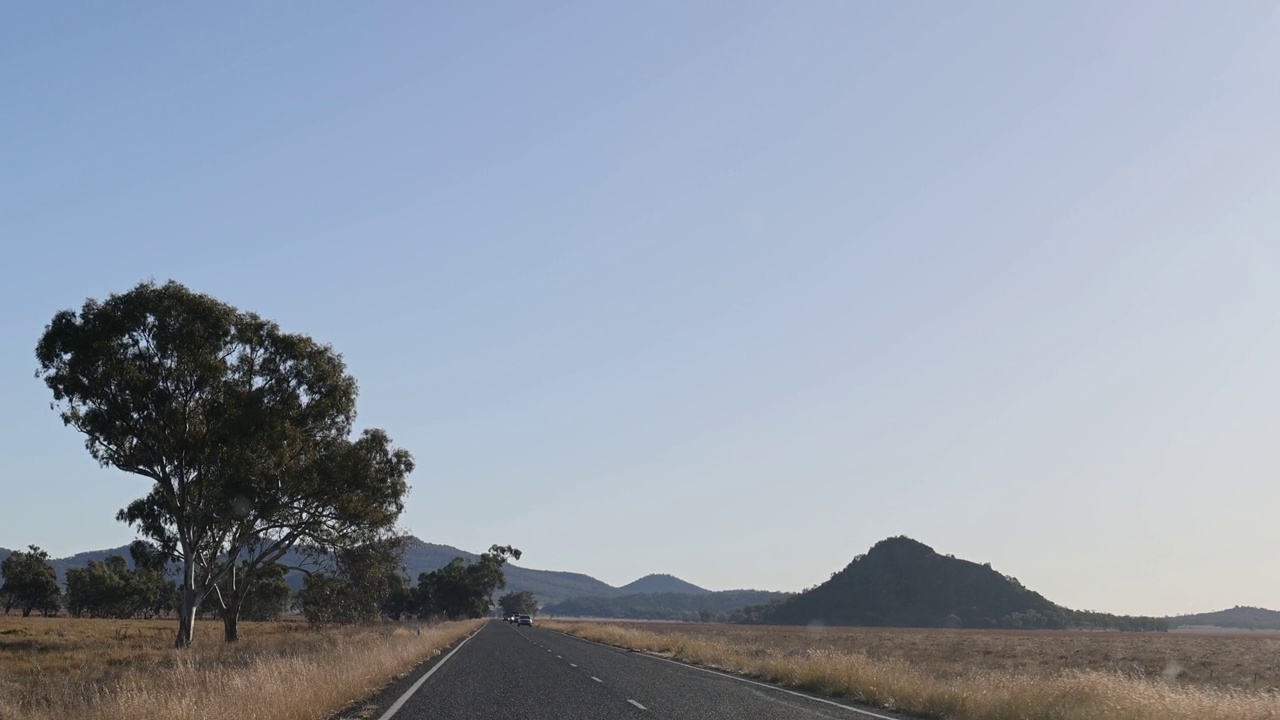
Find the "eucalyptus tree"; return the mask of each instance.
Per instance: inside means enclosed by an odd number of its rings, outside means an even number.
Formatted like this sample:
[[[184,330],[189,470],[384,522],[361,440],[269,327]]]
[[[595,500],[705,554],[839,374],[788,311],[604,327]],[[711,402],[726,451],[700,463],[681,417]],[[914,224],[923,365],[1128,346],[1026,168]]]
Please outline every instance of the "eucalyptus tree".
[[[102,301],[87,299],[80,311],[64,310],[54,316],[37,345],[38,374],[49,386],[62,421],[85,435],[86,450],[101,464],[149,479],[150,490],[118,513],[117,518],[134,526],[182,565],[181,602],[176,647],[190,645],[196,608],[212,594],[221,600],[228,639],[234,639],[237,608],[257,570],[274,563],[298,543],[342,542],[345,535],[359,539],[388,529],[399,515],[413,462],[407,451],[392,448],[385,433],[374,429],[351,441],[357,388],[338,352],[304,335],[284,333],[276,324],[171,281],[161,286],[147,282]]]
[[[38,610],[47,615],[57,608],[60,592],[54,567],[49,563],[49,553],[32,544],[27,551],[15,551],[0,563],[0,591],[4,596],[4,611],[6,615],[15,604],[21,610],[23,617],[29,616],[33,610]]]

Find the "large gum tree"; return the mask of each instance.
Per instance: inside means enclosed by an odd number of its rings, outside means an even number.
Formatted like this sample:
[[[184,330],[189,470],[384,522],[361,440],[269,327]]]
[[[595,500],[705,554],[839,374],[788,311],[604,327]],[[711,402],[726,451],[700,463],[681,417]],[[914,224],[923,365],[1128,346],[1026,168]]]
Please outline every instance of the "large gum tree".
[[[161,286],[148,282],[102,301],[87,300],[79,312],[64,310],[55,315],[37,345],[38,374],[49,386],[62,421],[84,434],[87,451],[101,464],[149,479],[151,491],[119,512],[118,519],[132,524],[182,564],[181,601],[176,647],[191,644],[196,608],[212,594],[221,602],[228,640],[235,640],[235,617],[255,572],[277,561],[298,543],[322,547],[388,533],[399,515],[413,463],[407,451],[392,448],[385,432],[372,429],[351,441],[357,386],[338,353],[306,336],[282,332],[276,324],[171,281]]]

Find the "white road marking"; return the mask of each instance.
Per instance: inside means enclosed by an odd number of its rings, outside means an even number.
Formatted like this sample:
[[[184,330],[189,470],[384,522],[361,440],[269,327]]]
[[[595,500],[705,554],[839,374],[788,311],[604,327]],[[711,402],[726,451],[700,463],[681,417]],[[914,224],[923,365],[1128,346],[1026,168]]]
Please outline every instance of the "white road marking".
[[[642,710],[647,710],[647,708],[638,702],[633,699],[628,699],[629,703]]]
[[[590,678],[594,681],[598,682],[602,682],[602,680],[597,677],[593,676]]]
[[[571,667],[577,668],[578,666],[576,664],[570,663]]]
[[[563,657],[558,655],[557,654],[557,659],[563,659]]]
[[[850,711],[859,715],[877,720],[901,720],[894,717],[854,707],[811,695],[778,686],[752,680],[685,663],[640,651],[629,651],[631,654],[665,662],[687,668],[781,692]],[[598,642],[555,630],[566,637],[598,645],[615,651],[627,649]]]
[[[466,638],[412,685],[378,720],[390,720],[417,690],[459,650],[473,637],[488,624],[482,626]]]

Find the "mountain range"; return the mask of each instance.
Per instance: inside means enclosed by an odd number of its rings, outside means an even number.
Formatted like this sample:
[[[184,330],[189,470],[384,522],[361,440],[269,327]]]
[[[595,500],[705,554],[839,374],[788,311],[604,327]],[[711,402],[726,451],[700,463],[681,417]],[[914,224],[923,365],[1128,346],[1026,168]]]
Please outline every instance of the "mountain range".
[[[977,627],[1158,629],[1203,626],[1257,630],[1280,630],[1280,611],[1240,606],[1217,612],[1159,618],[1140,618],[1079,611],[1062,607],[986,565],[939,554],[927,545],[903,536],[881,541],[822,584],[797,595],[749,590],[713,592],[668,574],[650,574],[617,588],[587,574],[529,568],[511,562],[506,566],[507,591],[532,591],[546,610],[555,614],[626,618],[692,619],[697,617],[775,624],[809,624],[938,627]],[[479,555],[458,548],[409,538],[404,559],[406,574],[411,578],[442,567],[458,556],[473,562]],[[62,581],[68,569],[118,554],[131,563],[127,545],[50,560]],[[296,589],[302,585],[302,574],[294,570],[286,580]],[[0,562],[13,551],[0,547]],[[296,556],[285,559],[294,564],[301,562]]]
[[[670,575],[660,574],[648,575],[621,587],[615,587],[586,574],[528,568],[509,562],[505,569],[508,592],[532,591],[541,603],[553,603],[580,597],[609,598],[640,593],[671,593],[704,594],[710,591]],[[445,566],[457,556],[470,561],[478,560],[479,554],[446,545],[429,543],[410,536],[406,546],[404,565],[407,576],[415,582],[418,575]],[[115,548],[83,552],[68,557],[51,559],[60,582],[66,579],[66,569],[85,566],[91,560],[101,561],[110,555],[121,555],[132,566],[128,545]],[[302,586],[303,573],[293,570],[285,577],[288,584],[296,590]],[[304,560],[296,554],[290,554],[283,559],[287,565],[302,565]],[[0,547],[0,563],[13,551]]]

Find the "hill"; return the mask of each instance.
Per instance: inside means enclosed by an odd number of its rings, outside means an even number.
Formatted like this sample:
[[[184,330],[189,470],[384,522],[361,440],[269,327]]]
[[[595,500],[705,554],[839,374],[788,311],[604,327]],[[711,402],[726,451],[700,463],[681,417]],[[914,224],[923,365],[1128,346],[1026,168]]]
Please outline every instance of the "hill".
[[[1254,630],[1280,630],[1280,611],[1244,606],[1237,606],[1229,609],[1214,612],[1176,616],[1167,619],[1171,627],[1211,626],[1215,627]]]
[[[786,593],[752,590],[733,590],[717,592],[706,591],[697,594],[681,592],[631,594],[614,597],[583,597],[546,605],[541,612],[548,615],[562,616],[631,619],[724,621],[745,606],[771,602],[788,597]]]
[[[881,541],[821,585],[772,606],[752,608],[748,613],[750,621],[772,624],[810,624],[907,627],[1028,628],[1088,627],[1139,630],[1167,629],[1167,623],[1157,618],[1136,618],[1074,611],[1055,604],[1041,595],[1022,586],[1015,578],[998,573],[987,564],[980,564],[936,553],[931,547],[907,537],[895,537]]]
[[[649,574],[625,585],[618,589],[621,594],[628,595],[663,593],[706,594],[712,592],[669,574]]]

